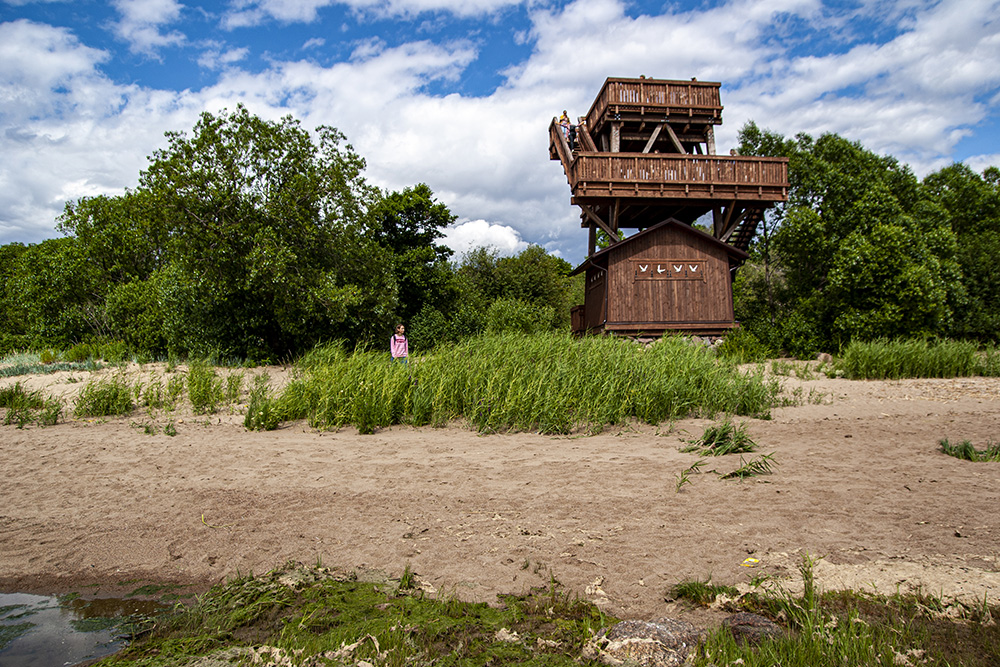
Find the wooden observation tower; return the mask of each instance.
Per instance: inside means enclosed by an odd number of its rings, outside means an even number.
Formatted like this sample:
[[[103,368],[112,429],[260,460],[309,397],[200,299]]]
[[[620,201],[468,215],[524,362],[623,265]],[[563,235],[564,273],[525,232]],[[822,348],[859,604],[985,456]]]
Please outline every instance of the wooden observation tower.
[[[587,272],[586,303],[574,309],[574,331],[660,334],[673,330],[712,334],[734,327],[731,284],[734,270],[747,258],[746,251],[766,208],[787,199],[788,182],[787,159],[715,154],[714,126],[723,123],[718,82],[640,79],[608,78],[586,116],[569,129],[554,119],[549,128],[551,158],[561,161],[572,192],[571,203],[581,208],[581,225],[589,231],[588,258],[575,272]],[[692,227],[692,223],[704,217],[711,220],[711,234]],[[597,250],[598,230],[605,232],[610,246]],[[629,229],[637,232],[620,239]]]

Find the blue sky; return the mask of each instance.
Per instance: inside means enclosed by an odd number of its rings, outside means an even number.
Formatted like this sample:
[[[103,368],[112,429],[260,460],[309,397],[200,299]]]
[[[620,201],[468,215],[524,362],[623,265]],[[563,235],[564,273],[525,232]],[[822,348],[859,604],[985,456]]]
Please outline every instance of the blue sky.
[[[56,236],[55,222],[66,201],[99,194],[117,194],[134,185],[148,155],[165,144],[164,131],[191,129],[200,113],[244,104],[255,114],[276,119],[290,113],[310,129],[323,124],[339,127],[368,164],[368,180],[394,190],[425,181],[459,218],[446,239],[459,252],[483,243],[509,254],[535,242],[577,264],[583,257],[586,239],[559,163],[547,160],[547,122],[565,107],[572,116],[584,114],[608,75],[722,81],[723,124],[716,134],[720,153],[735,145],[738,129],[748,120],[783,134],[834,132],[904,161],[920,176],[959,160],[978,170],[1000,163],[1000,0],[824,2],[820,0],[761,0],[646,2],[611,0],[224,0],[216,3],[175,0],[0,0],[0,243],[29,243]]]

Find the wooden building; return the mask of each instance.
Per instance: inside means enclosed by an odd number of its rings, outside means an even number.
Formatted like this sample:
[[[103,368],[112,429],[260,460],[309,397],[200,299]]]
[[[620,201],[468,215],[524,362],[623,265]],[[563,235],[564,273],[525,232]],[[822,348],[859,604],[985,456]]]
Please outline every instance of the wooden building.
[[[638,333],[660,333],[677,330],[705,333],[721,332],[733,326],[731,283],[734,269],[746,259],[746,250],[766,209],[788,198],[787,159],[736,155],[716,156],[714,127],[723,121],[718,82],[662,80],[642,77],[636,79],[608,78],[590,109],[569,131],[554,118],[550,126],[550,158],[560,160],[571,189],[571,203],[581,208],[581,225],[589,232],[588,259],[576,271],[587,271],[587,303],[574,311],[574,330]],[[698,277],[663,277],[635,278],[634,269],[619,264],[632,262],[686,260],[710,270]],[[709,219],[713,233],[707,235],[690,226],[699,219]],[[611,246],[597,252],[599,231]],[[639,231],[621,239],[627,230]]]
[[[602,333],[660,335],[669,331],[683,331],[704,334],[721,334],[733,326],[732,271],[748,257],[746,253],[680,221],[669,219],[642,231],[589,257],[574,273],[586,273],[585,301],[583,309],[576,312],[575,330]]]

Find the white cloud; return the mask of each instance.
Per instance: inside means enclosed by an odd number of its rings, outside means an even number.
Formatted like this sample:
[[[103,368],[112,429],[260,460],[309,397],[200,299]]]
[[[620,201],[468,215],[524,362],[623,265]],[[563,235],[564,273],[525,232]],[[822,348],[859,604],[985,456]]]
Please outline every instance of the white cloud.
[[[484,16],[506,7],[523,4],[527,0],[232,0],[223,21],[227,28],[247,27],[261,24],[270,19],[285,23],[313,23],[319,19],[319,10],[329,6],[342,5],[356,12],[379,17],[413,17],[426,12],[444,12],[461,17]]]
[[[481,219],[462,222],[449,227],[445,231],[445,235],[441,242],[453,250],[459,258],[469,251],[479,247],[493,248],[501,255],[514,255],[528,247],[528,243],[524,241],[516,230],[507,225],[491,223]]]
[[[250,53],[248,48],[244,47],[231,49],[224,49],[221,45],[215,44],[200,54],[197,61],[200,66],[206,69],[217,70],[231,65],[246,59]]]
[[[992,166],[1000,168],[1000,152],[997,153],[971,156],[962,161],[977,173],[981,173],[987,168]]]
[[[164,143],[164,130],[190,130],[200,111],[232,107],[242,100],[252,112],[273,120],[290,112],[309,128],[326,123],[340,128],[367,162],[369,180],[391,190],[426,182],[463,222],[449,230],[449,245],[485,241],[513,252],[529,241],[577,262],[587,243],[560,164],[547,159],[547,124],[562,108],[582,116],[607,76],[648,76],[722,81],[725,124],[716,131],[720,153],[733,146],[740,126],[748,119],[783,134],[834,132],[910,162],[919,174],[950,164],[955,146],[992,112],[1000,89],[1000,5],[992,0],[864,4],[869,17],[907,17],[895,38],[869,43],[852,33],[850,20],[812,0],[737,0],[705,9],[629,17],[621,0],[577,0],[558,10],[531,4],[530,57],[510,67],[503,85],[485,97],[429,94],[431,83],[459,81],[480,55],[474,43],[417,41],[390,46],[380,39],[358,42],[349,60],[324,67],[308,60],[276,62],[261,73],[240,68],[249,53],[211,44],[201,62],[220,71],[214,84],[189,92],[160,91],[116,84],[100,73],[109,53],[83,45],[69,31],[19,20],[0,26],[0,243],[52,234],[53,220],[67,197],[117,191],[134,184],[147,155]],[[325,1],[248,0],[230,3],[228,21],[311,21]],[[802,56],[775,37],[788,21],[801,21],[844,40],[841,51]],[[182,5],[167,0],[157,3],[119,3],[133,23],[158,30],[176,20]],[[357,1],[349,6],[365,10],[457,6],[452,0]],[[966,161],[979,171],[998,160],[994,144]],[[484,12],[507,3],[485,0],[468,5]],[[321,39],[313,38],[303,48],[322,48]]]
[[[175,0],[114,0],[113,5],[121,15],[121,19],[114,24],[115,31],[118,36],[129,43],[132,51],[154,56],[158,50],[163,47],[182,44],[186,41],[184,35],[176,31],[165,33],[161,32],[162,26],[175,22],[180,18],[183,6]]]

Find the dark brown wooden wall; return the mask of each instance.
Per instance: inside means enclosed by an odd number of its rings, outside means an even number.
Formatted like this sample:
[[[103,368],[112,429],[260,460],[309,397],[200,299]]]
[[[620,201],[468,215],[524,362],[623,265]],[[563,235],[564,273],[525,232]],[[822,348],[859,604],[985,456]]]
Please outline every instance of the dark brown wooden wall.
[[[586,271],[585,304],[585,328],[590,329],[600,327],[604,318],[605,291],[607,283],[605,271],[595,268],[591,268]]]
[[[733,308],[728,256],[725,250],[708,240],[672,227],[665,227],[610,251],[608,263],[608,327],[612,329],[617,322],[637,323],[639,328],[646,328],[645,323],[691,324],[728,324],[733,322]],[[658,262],[688,260],[699,265],[704,278],[696,280],[634,280],[636,270],[633,258]],[[590,303],[588,298],[587,307],[589,320]]]

